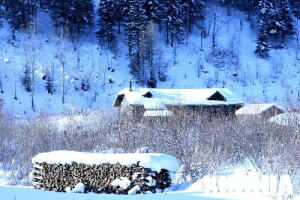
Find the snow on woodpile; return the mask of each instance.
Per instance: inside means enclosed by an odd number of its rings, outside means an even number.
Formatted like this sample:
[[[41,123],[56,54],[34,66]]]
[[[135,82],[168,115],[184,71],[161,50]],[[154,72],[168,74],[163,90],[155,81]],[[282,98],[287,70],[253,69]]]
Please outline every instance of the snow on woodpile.
[[[112,154],[90,153],[83,152],[65,151],[53,151],[55,152],[41,153],[39,154],[32,159],[32,163],[41,163],[45,162],[49,164],[70,164],[74,162],[79,164],[81,163],[91,165],[100,165],[104,163],[115,164],[120,163],[118,164],[130,166],[129,165],[140,163],[138,164],[145,168],[149,168],[153,170],[158,172],[164,169],[173,172],[177,172],[179,166],[178,162],[176,158],[170,155],[157,153],[148,153],[146,154],[142,153]]]
[[[121,90],[117,96],[114,102],[114,106],[118,107],[122,98],[126,97],[126,100],[132,105],[148,105],[150,100],[156,103],[159,102],[165,105],[224,105],[239,104],[243,104],[242,100],[227,88],[203,89],[165,89],[133,88],[132,90],[126,89]],[[214,99],[215,96],[223,98],[218,100],[218,98]]]
[[[140,153],[130,154],[108,154],[90,153],[63,151],[58,151],[54,152],[44,153],[39,154],[33,158],[34,169],[31,174],[34,188],[62,192],[70,191],[75,192],[77,191],[76,187],[80,184],[81,192],[83,187],[85,192],[105,193],[128,194],[137,194],[151,192],[161,191],[171,186],[171,182],[174,175],[178,168],[178,161],[172,156],[164,154],[153,153],[147,154]]]
[[[284,113],[277,115],[269,119],[269,122],[284,126],[291,126],[289,125],[296,126],[300,126],[300,113]]]
[[[272,104],[250,104],[246,105],[235,112],[236,115],[258,115],[264,112],[273,107],[277,107],[276,104],[270,103]]]

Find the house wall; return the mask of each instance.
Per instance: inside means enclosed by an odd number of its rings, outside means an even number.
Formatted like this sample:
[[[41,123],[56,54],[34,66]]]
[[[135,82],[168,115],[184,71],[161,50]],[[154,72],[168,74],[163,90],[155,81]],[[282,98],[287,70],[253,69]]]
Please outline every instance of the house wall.
[[[129,103],[126,98],[125,96],[121,103],[118,109],[118,112],[119,116],[127,115],[131,112],[131,108]]]
[[[243,106],[241,105],[216,105],[212,106],[208,105],[201,105],[181,106],[176,106],[172,105],[174,106],[168,106],[166,107],[174,113],[174,115],[191,114],[197,114],[209,117],[233,117],[236,110],[237,110]]]
[[[212,106],[208,105],[192,105],[188,106],[184,105],[166,105],[167,109],[173,112],[174,116],[191,115],[195,114],[205,116],[210,118],[223,117],[233,117],[236,110],[237,110],[243,106],[241,105],[216,105]],[[125,96],[119,108],[119,117],[127,119],[136,120],[141,120],[143,117],[145,110],[143,105],[131,105],[127,100]]]
[[[119,118],[132,119],[140,119],[142,118],[145,111],[144,106],[134,105],[130,105],[130,104],[127,100],[125,96],[119,108],[119,114],[118,112]]]

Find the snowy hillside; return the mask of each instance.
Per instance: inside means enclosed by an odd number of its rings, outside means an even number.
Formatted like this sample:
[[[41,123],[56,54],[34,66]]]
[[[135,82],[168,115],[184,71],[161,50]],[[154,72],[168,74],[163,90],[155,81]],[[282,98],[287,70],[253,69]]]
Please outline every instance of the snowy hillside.
[[[40,10],[38,20],[38,34],[30,36],[21,32],[17,34],[17,41],[12,43],[8,24],[4,21],[4,28],[0,28],[0,75],[2,82],[3,92],[0,97],[4,101],[3,110],[8,113],[20,117],[37,115],[39,113],[58,113],[84,109],[111,109],[113,100],[118,91],[128,86],[130,80],[134,79],[129,71],[126,42],[126,36],[122,34],[118,38],[118,51],[112,52],[100,48],[93,33],[87,35],[78,42],[60,38],[55,35],[49,13]],[[252,31],[251,27],[256,25],[248,21],[246,14],[233,9],[230,16],[227,16],[225,8],[217,7],[216,25],[217,51],[212,54],[212,41],[211,32],[203,41],[203,47],[201,48],[200,30],[195,29],[184,44],[175,45],[175,48],[167,47],[162,39],[164,35],[158,34],[154,50],[159,57],[155,59],[167,66],[166,75],[166,81],[161,81],[156,85],[160,88],[201,88],[224,87],[229,88],[241,97],[246,102],[275,102],[285,108],[300,108],[300,43],[296,39],[289,42],[286,49],[271,50],[269,59],[260,59],[254,54],[257,34]],[[22,78],[24,77],[25,65],[34,65],[34,86],[34,92],[27,92],[22,83]],[[45,75],[50,72],[54,75],[54,95],[49,94],[45,88],[47,80]],[[212,17],[208,16],[204,25],[210,32]],[[62,103],[62,92],[63,82],[65,82],[65,104]],[[298,37],[300,36],[300,22],[295,20]],[[62,69],[62,60],[65,56],[65,69]],[[88,88],[82,88],[82,83],[88,82]],[[34,112],[32,106],[32,98],[34,102]],[[135,88],[143,86],[135,84]]]

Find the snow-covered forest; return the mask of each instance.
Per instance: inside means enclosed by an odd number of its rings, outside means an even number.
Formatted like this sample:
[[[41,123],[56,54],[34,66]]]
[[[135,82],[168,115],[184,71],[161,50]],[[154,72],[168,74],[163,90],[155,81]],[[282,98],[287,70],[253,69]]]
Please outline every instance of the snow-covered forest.
[[[131,1],[95,1],[45,0],[11,1],[1,1],[0,57],[1,97],[4,111],[15,116],[27,117],[41,113],[54,113],[85,109],[110,109],[112,101],[119,90],[128,86],[130,79],[135,81],[135,87],[185,88],[199,88],[226,87],[232,89],[247,102],[275,102],[287,109],[299,109],[300,94],[299,27],[299,1],[204,1],[200,0],[182,1],[178,0],[170,1],[149,0]]]
[[[170,187],[155,194],[134,195],[128,199],[284,199],[300,198],[300,156],[299,118],[288,119],[285,123],[278,122],[256,118],[242,119],[235,116],[215,118],[184,112],[170,118],[145,121],[122,120],[113,104],[118,92],[133,83],[134,88],[228,88],[246,103],[276,103],[282,111],[293,112],[291,116],[299,116],[300,104],[300,0],[22,0],[0,0],[0,186],[0,194],[7,199],[36,200],[42,196],[46,199],[127,199],[123,195],[86,194],[63,194],[32,190],[32,178],[29,174],[33,168],[32,158],[42,152],[64,150],[106,154],[141,153],[157,152],[174,156],[180,164]],[[22,187],[7,187],[7,185],[17,185]],[[217,95],[223,95],[216,90]]]

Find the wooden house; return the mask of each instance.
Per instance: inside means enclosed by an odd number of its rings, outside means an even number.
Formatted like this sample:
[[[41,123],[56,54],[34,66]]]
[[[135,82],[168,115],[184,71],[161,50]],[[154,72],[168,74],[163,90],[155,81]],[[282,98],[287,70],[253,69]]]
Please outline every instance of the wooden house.
[[[286,112],[288,113],[284,113],[271,117],[268,121],[268,122],[276,124],[282,126],[288,126],[299,127],[300,129],[300,113],[292,112]]]
[[[275,104],[272,103],[268,104],[250,104],[246,105],[235,112],[236,117],[240,119],[247,119],[252,118],[256,120],[263,120],[265,121],[271,118],[272,117],[282,113],[284,113],[284,111],[279,107]]]
[[[192,114],[207,115],[208,117],[219,116],[233,116],[236,110],[242,107],[243,101],[228,89],[223,88],[219,89],[163,89],[141,88],[127,88],[120,91],[115,100],[113,105],[119,109],[119,115],[122,116],[131,117],[135,119],[141,119],[144,117],[149,117],[158,115],[167,117],[179,115],[183,113]]]

